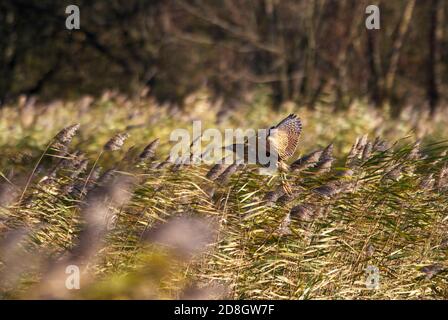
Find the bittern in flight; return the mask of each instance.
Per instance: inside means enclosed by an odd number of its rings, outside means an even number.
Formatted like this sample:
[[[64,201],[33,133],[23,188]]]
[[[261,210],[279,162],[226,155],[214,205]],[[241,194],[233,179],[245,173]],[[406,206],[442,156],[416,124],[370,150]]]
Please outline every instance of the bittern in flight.
[[[235,152],[238,157],[247,161],[249,152],[255,152],[257,164],[265,166],[267,165],[259,162],[259,152],[260,151],[268,157],[272,159],[270,156],[275,156],[277,160],[276,167],[281,173],[283,186],[287,194],[291,192],[289,185],[287,183],[284,173],[288,171],[289,167],[286,162],[295,152],[297,147],[302,129],[302,121],[295,115],[290,113],[290,115],[277,124],[269,129],[265,137],[266,141],[257,141],[256,146],[249,144],[247,138],[244,144],[240,144],[236,143],[224,148]],[[257,136],[257,140],[264,139],[263,137]],[[263,148],[264,150],[258,150],[257,148]]]

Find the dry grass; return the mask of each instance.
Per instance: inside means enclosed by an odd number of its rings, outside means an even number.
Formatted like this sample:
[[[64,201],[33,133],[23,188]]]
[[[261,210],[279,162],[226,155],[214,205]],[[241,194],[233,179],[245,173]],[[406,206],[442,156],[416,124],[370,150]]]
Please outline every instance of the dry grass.
[[[446,120],[440,117],[431,122],[411,111],[405,112],[401,119],[389,119],[359,102],[344,113],[333,113],[324,108],[311,111],[289,104],[272,116],[263,96],[253,98],[254,104],[223,116],[204,94],[197,94],[186,101],[184,110],[158,105],[148,97],[130,99],[108,92],[102,99],[92,102],[88,99],[63,104],[58,102],[36,107],[37,117],[22,123],[14,106],[3,109],[0,119],[1,173],[0,196],[0,291],[4,298],[149,298],[316,299],[448,299],[447,259],[448,249],[448,169]],[[293,187],[292,195],[282,193],[279,178],[260,175],[254,166],[215,167],[211,172],[212,165],[176,165],[165,161],[170,148],[169,135],[174,128],[190,128],[192,120],[202,119],[204,127],[232,128],[265,127],[292,111],[299,114],[305,123],[303,137],[288,179]],[[70,264],[78,265],[82,271],[81,290],[66,290],[64,268]],[[365,269],[369,265],[379,267],[380,287],[375,290],[367,289]],[[78,121],[81,127],[67,127]]]

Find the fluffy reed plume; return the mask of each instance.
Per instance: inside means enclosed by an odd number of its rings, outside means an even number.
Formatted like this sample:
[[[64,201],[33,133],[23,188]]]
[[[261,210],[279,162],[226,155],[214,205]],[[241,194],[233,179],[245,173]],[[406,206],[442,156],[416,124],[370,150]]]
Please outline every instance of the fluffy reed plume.
[[[297,198],[301,191],[297,190],[295,190],[291,193],[285,193],[279,197],[278,196],[277,203],[279,206],[283,206],[287,204]]]
[[[314,189],[313,191],[318,194],[325,197],[332,197],[338,194],[342,191],[343,191],[343,183],[342,183],[338,181],[334,181],[327,184]]]
[[[157,169],[163,169],[170,165],[171,164],[170,157],[171,156],[167,156],[164,161],[163,161],[159,163],[154,167]]]
[[[292,233],[290,227],[291,221],[291,217],[290,213],[287,213],[285,217],[283,219],[280,225],[278,230],[278,234],[281,236],[289,235]]]
[[[149,168],[152,169],[157,169],[158,167],[161,163],[161,161],[154,161],[150,163]]]
[[[389,180],[394,181],[398,181],[400,178],[402,174],[403,169],[403,165],[402,164],[398,164],[394,166],[388,171],[387,171],[385,175],[383,176],[382,181],[385,182]]]
[[[417,160],[421,158],[421,153],[420,149],[421,145],[421,141],[419,140],[414,143],[410,152],[407,156],[407,160]]]
[[[104,145],[103,149],[106,151],[116,151],[121,149],[125,142],[129,137],[129,134],[125,132],[126,133],[119,133],[114,136]]]
[[[425,176],[420,179],[419,188],[422,190],[429,190],[433,188],[435,183],[434,174],[432,173],[427,176]]]
[[[349,178],[353,176],[354,175],[354,171],[351,169],[345,169],[337,173],[337,176],[343,178]]]
[[[179,157],[181,158],[177,158],[175,162],[171,168],[171,172],[176,172],[180,170],[181,170],[182,167],[188,163],[189,159],[188,157]]]
[[[359,166],[359,157],[358,159],[359,154],[357,148],[356,148],[358,141],[359,138],[357,138],[356,142],[352,146],[350,151],[346,159],[345,166],[349,168],[355,168]]]
[[[440,243],[440,248],[443,249],[448,249],[448,238],[443,239]]]
[[[365,250],[366,254],[368,257],[372,257],[374,255],[375,251],[375,247],[370,243],[368,243]]]
[[[62,129],[54,138],[50,148],[56,151],[55,157],[63,157],[67,155],[69,146],[73,138],[79,130],[80,126],[79,124],[75,124]]]
[[[75,179],[85,172],[87,169],[87,168],[89,161],[88,159],[84,159],[78,164],[76,166],[69,176],[70,179]]]
[[[111,182],[115,175],[115,170],[113,169],[109,169],[105,171],[99,176],[99,177],[96,182],[97,182],[98,185],[104,185],[109,183],[110,182]]]
[[[218,163],[220,164],[215,164],[208,172],[206,175],[207,178],[211,180],[214,180],[219,177],[218,176],[226,170],[227,166],[224,164],[222,164]]]
[[[323,150],[321,155],[316,165],[316,173],[320,174],[329,172],[335,159],[333,157],[333,151],[334,147],[332,143]]]
[[[158,138],[148,144],[139,155],[139,161],[142,162],[146,162],[152,160],[155,154],[155,152],[159,145],[160,141]]]
[[[291,171],[300,171],[315,167],[318,163],[319,160],[322,155],[323,151],[314,151],[300,158],[294,162],[292,163],[290,167]]]
[[[372,153],[373,149],[373,145],[370,141],[368,142],[367,142],[363,149],[362,156],[361,158],[363,162],[367,161],[370,157]]]
[[[431,279],[432,278],[443,271],[444,270],[444,266],[441,264],[435,264],[431,265],[423,267],[420,271],[425,274],[427,279]]]
[[[435,188],[439,190],[441,190],[446,187],[448,186],[448,167],[446,164],[439,172],[436,179],[435,184]]]
[[[321,215],[322,211],[322,210],[319,206],[307,203],[299,205],[298,205],[292,208],[290,212],[290,217],[294,219],[297,219],[301,221],[311,221]]]
[[[19,200],[20,203],[24,197],[27,190],[36,172],[40,166],[43,159],[47,154],[48,150],[49,150],[53,144],[65,154],[68,145],[78,130],[79,128],[79,124],[74,124],[63,129],[53,138],[47,146],[37,162],[28,178]]]
[[[357,140],[355,147],[356,148],[358,152],[360,152],[364,149],[366,144],[367,144],[368,140],[368,135],[366,134],[364,135],[358,139]]]
[[[54,138],[55,142],[62,143],[60,144],[66,145],[70,143],[76,134],[80,127],[80,124],[74,124],[64,128],[56,134]]]
[[[350,151],[346,159],[346,163],[345,166],[349,168],[355,168],[359,167],[359,166],[363,160],[364,154],[365,152],[365,157],[370,156],[370,154],[374,148],[374,146],[367,146],[368,144],[368,137],[369,136],[365,135],[361,137],[357,137],[355,142],[352,146]]]
[[[215,180],[218,184],[223,184],[227,183],[227,182],[233,174],[244,167],[244,164],[233,163],[224,170]]]
[[[389,146],[387,142],[383,140],[378,137],[377,137],[374,142],[372,147],[372,151],[375,152],[384,152],[388,150],[389,148]]]
[[[128,148],[121,159],[117,165],[117,167],[125,169],[129,167],[131,164],[135,163],[135,156],[134,152],[136,148],[135,146],[132,146]]]
[[[281,187],[277,187],[275,190],[267,192],[264,197],[263,200],[268,206],[273,205],[279,198],[285,194],[285,192],[284,188]]]
[[[166,222],[146,232],[143,238],[147,241],[151,243],[167,247],[174,251],[175,254],[183,257],[190,258],[205,251],[209,245],[215,241],[218,227],[216,219],[191,216],[180,216],[172,218]]]
[[[175,160],[174,164],[171,168],[171,172],[176,172],[180,170],[185,166],[192,165],[190,164],[196,163],[201,160],[201,155],[198,155],[197,148],[197,147],[200,143],[201,135],[197,136],[192,142],[189,147],[189,154],[180,156]]]

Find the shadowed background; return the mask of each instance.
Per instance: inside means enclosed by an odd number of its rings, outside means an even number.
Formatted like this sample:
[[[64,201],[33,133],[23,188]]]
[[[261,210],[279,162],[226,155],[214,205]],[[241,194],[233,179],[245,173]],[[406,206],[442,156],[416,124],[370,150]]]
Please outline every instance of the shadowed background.
[[[293,101],[312,108],[321,101],[345,109],[354,99],[364,98],[378,107],[391,103],[393,115],[397,115],[409,103],[420,108],[430,107],[432,113],[446,102],[448,55],[448,33],[446,27],[447,3],[440,0],[421,1],[409,0],[384,1],[324,0],[305,1],[297,0],[244,0],[208,1],[200,0],[136,1],[56,1],[6,0],[0,4],[0,61],[2,77],[0,81],[0,100],[4,103],[15,99],[20,95],[39,95],[42,99],[75,98],[83,94],[99,95],[104,89],[115,89],[127,93],[135,93],[147,85],[158,101],[182,104],[186,96],[205,87],[214,99],[223,99],[225,108],[237,108],[247,94],[261,88],[267,89],[272,107],[279,107],[284,101]],[[70,4],[78,4],[81,14],[81,29],[70,31],[65,28],[65,7]],[[365,8],[371,4],[379,5],[381,12],[381,30],[367,30],[365,26]]]

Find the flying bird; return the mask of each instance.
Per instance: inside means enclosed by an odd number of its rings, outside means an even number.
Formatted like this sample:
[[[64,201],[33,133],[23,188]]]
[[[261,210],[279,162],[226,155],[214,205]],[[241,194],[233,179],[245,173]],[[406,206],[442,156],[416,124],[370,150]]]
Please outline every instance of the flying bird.
[[[268,134],[266,143],[268,152],[275,152],[278,156],[278,166],[280,170],[286,171],[290,168],[285,163],[295,152],[298,145],[299,139],[302,129],[302,122],[295,114],[291,114],[279,123],[277,125],[270,128]]]
[[[302,129],[302,121],[294,114],[290,114],[276,125],[271,127],[267,131],[267,133],[265,137],[257,136],[257,144],[249,143],[248,137],[242,145],[237,143],[224,147],[226,149],[235,152],[237,156],[247,162],[249,154],[256,155],[256,163],[264,167],[267,165],[259,162],[259,153],[264,154],[268,157],[274,156],[277,160],[276,167],[282,174],[282,182],[286,192],[290,193],[290,188],[286,181],[284,173],[290,170],[286,162],[296,151]],[[263,139],[267,139],[264,141],[259,141]]]

